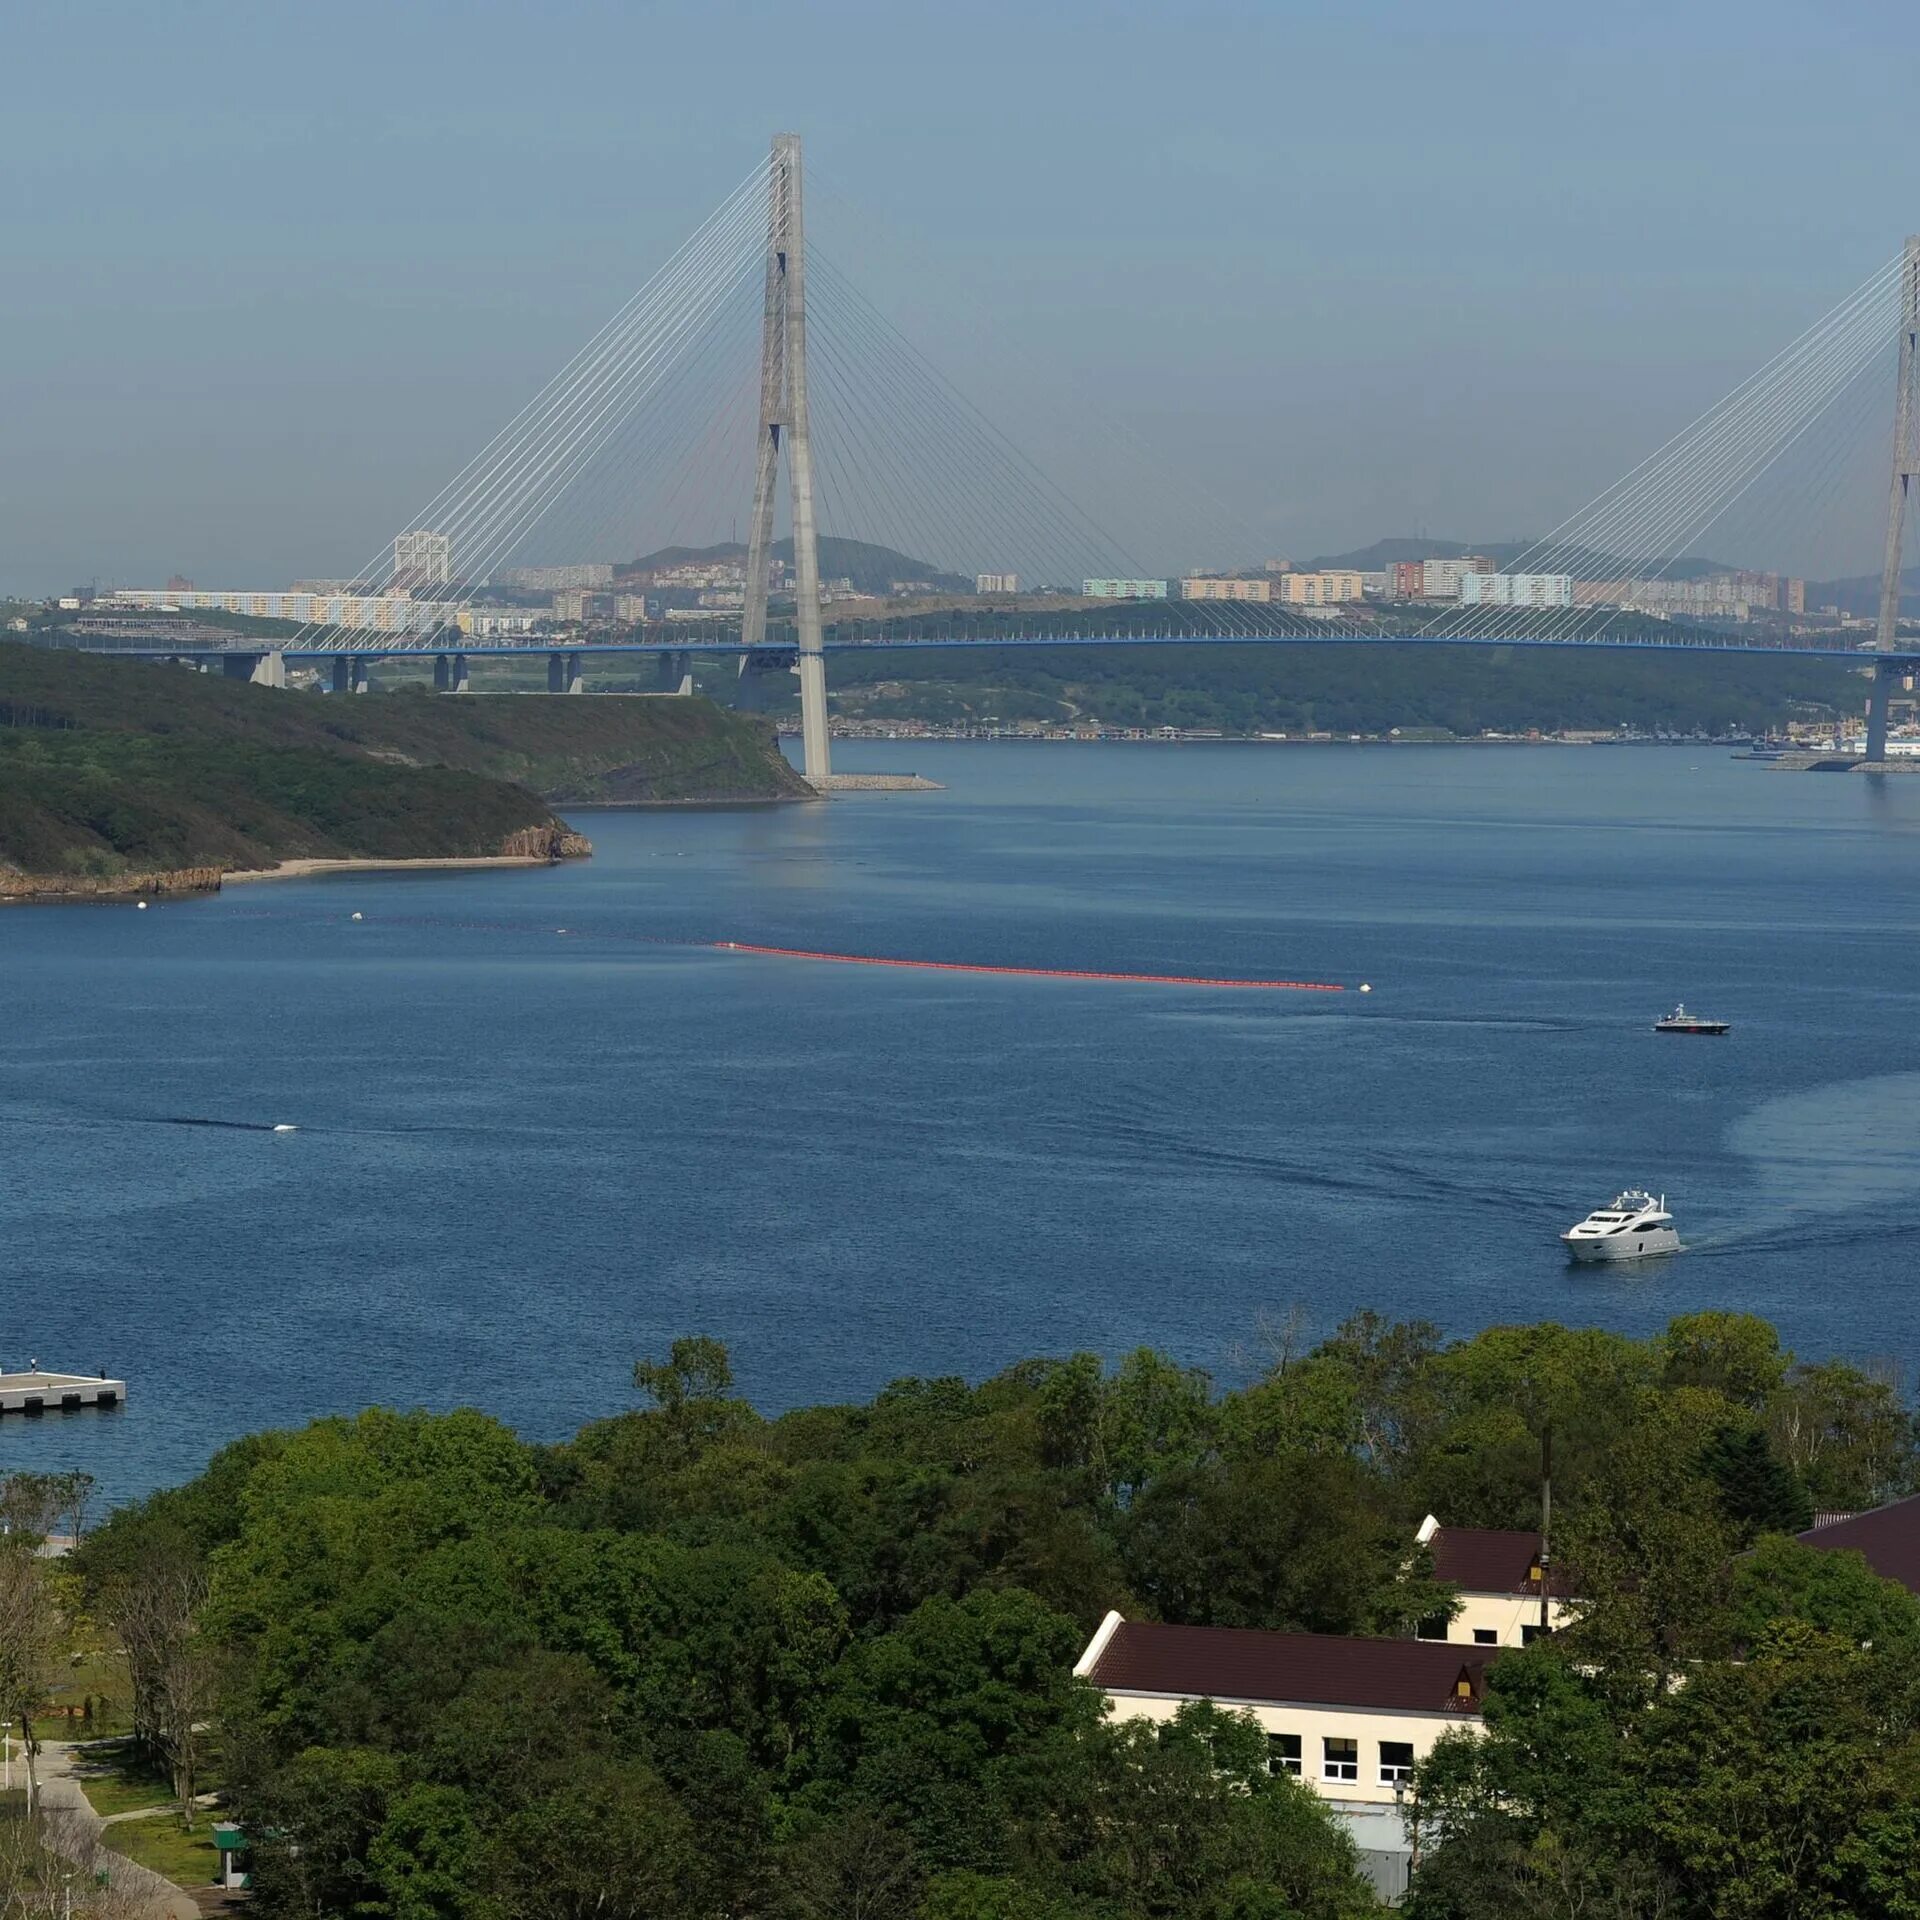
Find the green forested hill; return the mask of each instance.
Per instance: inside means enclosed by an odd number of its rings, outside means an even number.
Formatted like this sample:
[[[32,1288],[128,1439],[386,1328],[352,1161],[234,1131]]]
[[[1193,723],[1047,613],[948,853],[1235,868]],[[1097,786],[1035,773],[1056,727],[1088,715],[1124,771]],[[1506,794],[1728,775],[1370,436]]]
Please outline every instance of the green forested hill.
[[[1381,733],[1393,728],[1440,728],[1456,734],[1613,728],[1716,732],[1777,726],[1790,718],[1861,708],[1865,685],[1839,663],[1733,655],[1639,654],[1378,644],[1355,646],[1180,646],[947,651],[881,650],[834,656],[828,674],[839,711],[879,717],[915,717],[944,723],[983,718],[1089,719],[1113,725]]]
[[[29,876],[96,876],[202,867],[258,868],[288,857],[446,857],[497,853],[510,834],[560,827],[545,799],[780,799],[803,791],[763,724],[695,700],[394,695],[347,699],[269,689],[157,665],[0,644],[0,868]]]

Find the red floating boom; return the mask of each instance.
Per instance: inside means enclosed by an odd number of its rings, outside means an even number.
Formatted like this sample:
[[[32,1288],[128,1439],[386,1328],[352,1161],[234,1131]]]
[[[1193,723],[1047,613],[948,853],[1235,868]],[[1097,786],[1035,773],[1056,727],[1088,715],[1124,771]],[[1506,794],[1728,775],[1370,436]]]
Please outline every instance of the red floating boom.
[[[1251,990],[1337,993],[1345,990],[1341,984],[1274,979],[1243,979],[983,964],[813,951],[729,941],[712,942],[713,950],[762,956],[854,965],[1014,977],[1149,984]]]

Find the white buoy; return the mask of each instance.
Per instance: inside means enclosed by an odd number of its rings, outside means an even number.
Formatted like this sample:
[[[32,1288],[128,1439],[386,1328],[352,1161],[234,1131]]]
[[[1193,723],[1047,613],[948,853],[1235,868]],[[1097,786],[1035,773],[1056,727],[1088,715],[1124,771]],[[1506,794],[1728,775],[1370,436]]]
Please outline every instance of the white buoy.
[[[138,910],[147,910],[148,904],[144,899],[137,903]]]
[[[272,1129],[276,1134],[291,1133],[298,1130],[296,1125],[289,1123],[277,1123]]]
[[[356,911],[351,914],[352,921],[358,922],[362,920],[363,916],[361,912]]]
[[[1372,991],[1370,983],[1360,983],[1359,991],[1364,994],[1368,994]]]

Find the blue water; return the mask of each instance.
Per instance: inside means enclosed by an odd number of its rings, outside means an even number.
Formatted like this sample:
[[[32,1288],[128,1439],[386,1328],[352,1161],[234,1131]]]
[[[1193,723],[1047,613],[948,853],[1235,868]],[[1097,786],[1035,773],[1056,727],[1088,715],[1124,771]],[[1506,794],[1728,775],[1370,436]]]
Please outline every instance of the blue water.
[[[1544,1315],[1644,1332],[1678,1311],[1725,1305],[1769,1315],[1805,1353],[1910,1354],[1920,1169],[1920,780],[1777,774],[1710,749],[1491,750],[918,744],[841,748],[841,766],[915,767],[947,790],[765,811],[582,815],[596,859],[550,871],[339,878],[246,886],[206,900],[0,913],[0,1359],[108,1369],[132,1383],[125,1412],[0,1422],[0,1467],[85,1465],[116,1499],[190,1474],[233,1433],[368,1404],[483,1405],[539,1438],[628,1405],[630,1361],[688,1330],[720,1334],[760,1405],[865,1395],[901,1372],[986,1372],[1022,1354],[1152,1343],[1232,1377],[1257,1358],[1262,1328],[1297,1306],[1317,1333],[1362,1304],[1455,1331]],[[1372,995],[1272,995],[875,970],[733,956],[690,943],[729,940],[994,963],[1372,982]],[[1628,1182],[1667,1192],[1691,1251],[1620,1275],[1567,1270],[1555,1232]],[[1657,1038],[1647,1024],[1679,997],[1736,1025],[1720,1042]]]

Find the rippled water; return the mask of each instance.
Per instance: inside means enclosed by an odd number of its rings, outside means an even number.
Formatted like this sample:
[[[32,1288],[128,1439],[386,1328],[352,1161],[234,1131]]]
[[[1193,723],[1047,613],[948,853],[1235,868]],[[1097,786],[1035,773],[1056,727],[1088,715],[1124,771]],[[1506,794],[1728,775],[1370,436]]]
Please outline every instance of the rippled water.
[[[866,1394],[899,1372],[982,1372],[1029,1352],[1151,1343],[1231,1373],[1268,1320],[1298,1304],[1318,1331],[1362,1303],[1458,1330],[1544,1315],[1640,1330],[1708,1304],[1769,1314],[1804,1351],[1907,1355],[1914,1347],[1914,1222],[1920,1194],[1920,780],[1780,774],[1702,750],[1300,749],[953,745],[842,748],[841,765],[916,768],[948,789],[771,811],[582,816],[599,852],[590,864],[530,873],[383,876],[239,887],[209,901],[0,914],[0,1359],[109,1369],[132,1383],[124,1413],[0,1422],[0,1466],[85,1464],[118,1496],[188,1474],[232,1433],[368,1403],[482,1404],[542,1438],[627,1404],[630,1360],[691,1329],[728,1339],[744,1386],[765,1406]],[[1372,995],[1273,995],[850,968],[714,952],[722,940],[991,963],[1372,982]],[[1566,1269],[1555,1232],[1627,1182],[1667,1191],[1691,1251],[1622,1275]],[[1655,1037],[1647,1024],[1679,997],[1736,1024],[1722,1041]]]

